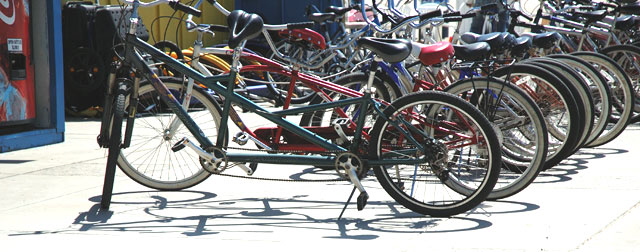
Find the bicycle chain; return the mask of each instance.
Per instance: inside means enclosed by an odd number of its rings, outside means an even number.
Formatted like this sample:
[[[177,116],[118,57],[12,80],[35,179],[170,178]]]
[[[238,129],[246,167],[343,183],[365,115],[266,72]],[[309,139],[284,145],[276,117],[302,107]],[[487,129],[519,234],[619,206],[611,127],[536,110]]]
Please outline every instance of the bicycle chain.
[[[333,182],[350,181],[346,178],[332,179],[307,180],[285,179],[269,178],[261,177],[257,177],[241,175],[237,175],[218,173],[210,173],[213,175],[223,176],[228,177],[248,179],[265,181],[286,182],[323,182],[321,183]],[[344,153],[344,151],[337,151],[339,150],[331,151],[317,152],[313,152],[298,150],[287,151],[273,150],[267,150],[259,149],[261,150],[247,148],[235,147],[227,147],[227,149],[239,150],[250,151],[257,151],[275,153],[304,153],[321,154]],[[400,147],[400,145],[383,145],[386,147]],[[226,168],[228,169],[237,165],[233,164]]]
[[[241,175],[237,175],[218,173],[210,173],[213,175],[223,176],[228,177],[249,179],[256,180],[268,181],[285,182],[333,182],[347,181],[349,180],[344,178],[334,179],[330,179],[308,180],[284,179],[257,177]],[[275,153],[303,153],[324,154],[339,153],[343,153],[343,151],[336,151],[312,152],[299,150],[297,151],[291,151],[269,150],[259,150],[247,148],[235,147],[227,147],[227,149],[239,150],[250,151],[257,151]],[[228,169],[233,167],[237,165],[233,164],[226,169]]]

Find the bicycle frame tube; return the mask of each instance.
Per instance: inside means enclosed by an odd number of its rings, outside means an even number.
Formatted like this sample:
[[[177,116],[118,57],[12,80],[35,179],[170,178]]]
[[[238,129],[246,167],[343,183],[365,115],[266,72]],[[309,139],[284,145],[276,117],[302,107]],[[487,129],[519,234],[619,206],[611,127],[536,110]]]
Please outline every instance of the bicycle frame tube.
[[[244,108],[259,115],[293,133],[299,135],[310,142],[328,150],[333,150],[344,151],[344,148],[330,143],[311,132],[294,124],[287,120],[273,114],[244,97],[223,86],[220,82],[233,83],[236,73],[232,72],[229,74],[207,77],[167,55],[161,51],[132,35],[128,35],[127,38],[129,43],[139,49],[164,62],[171,67],[181,72],[206,86],[225,98],[225,107],[229,104],[233,103],[240,104]],[[162,83],[161,81],[146,64],[144,64],[140,55],[134,52],[132,47],[130,52],[136,55],[135,65],[137,69],[142,69],[147,75],[155,89],[160,93],[161,97],[177,115],[180,119],[196,138],[201,145],[207,147],[213,145],[201,132],[197,125],[190,118],[177,100]],[[221,127],[221,131],[217,142],[219,146],[224,142],[223,138],[226,132],[222,131],[225,127]],[[229,113],[223,109],[222,121],[221,124],[226,125]]]

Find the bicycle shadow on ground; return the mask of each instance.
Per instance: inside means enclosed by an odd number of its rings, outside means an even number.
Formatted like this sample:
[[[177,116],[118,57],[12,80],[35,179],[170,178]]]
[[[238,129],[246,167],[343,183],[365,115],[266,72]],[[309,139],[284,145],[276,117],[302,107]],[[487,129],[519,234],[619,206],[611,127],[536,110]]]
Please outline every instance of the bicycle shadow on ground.
[[[614,155],[628,153],[629,151],[624,149],[606,148],[598,147],[596,148],[583,148],[559,164],[545,171],[541,172],[533,183],[541,184],[542,183],[553,183],[564,182],[572,180],[572,176],[576,175],[580,171],[588,168],[587,163],[591,160],[610,157]]]
[[[148,233],[180,234],[188,237],[213,235],[227,238],[251,236],[256,239],[267,239],[280,232],[299,232],[326,239],[374,240],[387,233],[447,233],[460,232],[483,229],[493,225],[486,217],[492,215],[534,210],[539,208],[532,204],[513,202],[483,203],[482,210],[476,209],[470,213],[448,218],[435,218],[416,214],[400,206],[396,202],[371,201],[362,213],[364,217],[354,217],[360,214],[352,203],[341,220],[337,218],[345,202],[308,199],[308,195],[295,195],[288,198],[254,198],[220,199],[215,194],[198,191],[165,192],[147,191],[114,193],[110,211],[100,209],[100,195],[89,199],[95,203],[90,209],[79,213],[70,226],[62,230],[47,231],[43,230],[12,235],[31,235],[61,233],[84,233],[101,234],[112,232],[122,234],[128,232],[139,234]],[[489,205],[502,204],[501,210],[491,209]]]

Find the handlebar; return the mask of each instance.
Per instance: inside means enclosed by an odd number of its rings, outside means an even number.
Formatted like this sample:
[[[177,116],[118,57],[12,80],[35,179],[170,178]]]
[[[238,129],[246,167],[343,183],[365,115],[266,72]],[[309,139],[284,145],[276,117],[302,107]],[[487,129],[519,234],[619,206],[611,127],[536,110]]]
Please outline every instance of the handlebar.
[[[169,1],[169,6],[175,10],[178,10],[194,16],[199,17],[201,16],[201,11],[192,7],[188,5],[183,4],[177,1]]]
[[[158,5],[166,3],[168,3],[169,6],[175,10],[178,10],[194,16],[200,17],[201,15],[201,11],[196,8],[180,3],[179,0],[156,0],[149,2],[145,2],[138,0],[125,0],[127,3],[136,5],[139,7],[149,7]]]
[[[427,24],[432,23],[443,23],[444,19],[442,16],[442,11],[439,9],[434,10],[434,11],[418,15],[411,17],[404,18],[400,23],[391,28],[386,30],[375,24],[368,18],[363,14],[364,20],[369,26],[371,28],[377,32],[383,34],[389,34],[393,33],[397,31],[402,27],[409,25],[414,28],[419,28]],[[360,9],[361,13],[367,13],[363,11],[366,7],[365,0],[361,0]],[[414,24],[413,22],[418,20],[419,22],[418,24]]]

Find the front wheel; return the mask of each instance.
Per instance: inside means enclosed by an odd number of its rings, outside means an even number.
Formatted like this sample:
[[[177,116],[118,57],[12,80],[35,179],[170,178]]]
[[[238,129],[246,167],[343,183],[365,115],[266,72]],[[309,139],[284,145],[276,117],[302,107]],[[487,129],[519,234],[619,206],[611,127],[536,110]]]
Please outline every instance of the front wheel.
[[[139,91],[139,101],[137,105],[130,147],[121,150],[118,160],[118,164],[122,171],[135,181],[145,186],[160,190],[182,190],[196,185],[203,181],[211,175],[203,166],[200,161],[199,156],[188,148],[175,152],[170,149],[174,144],[184,137],[195,140],[189,130],[180,122],[174,123],[176,116],[160,98],[162,96],[149,84],[141,83]],[[186,110],[188,114],[200,128],[203,134],[210,139],[216,139],[220,125],[221,111],[218,105],[208,93],[198,87],[194,86],[189,105]],[[162,78],[162,80],[174,97],[180,102],[186,97],[186,81],[174,78]]]
[[[387,193],[399,203],[415,212],[436,217],[446,217],[469,211],[485,200],[494,187],[499,176],[501,160],[500,144],[495,132],[489,121],[479,110],[463,100],[453,95],[440,92],[426,91],[406,95],[393,102],[384,112],[385,116],[378,118],[371,132],[369,147],[370,162],[378,180]]]

